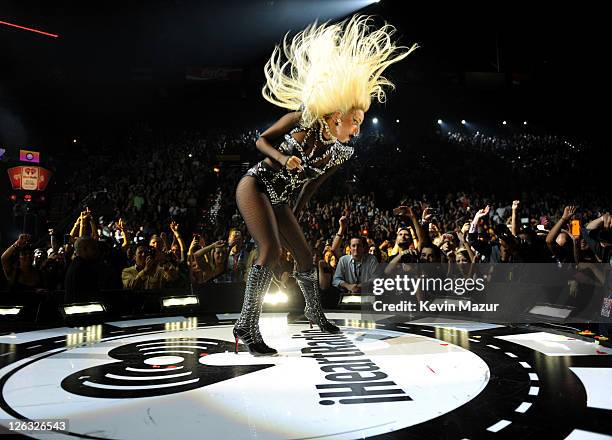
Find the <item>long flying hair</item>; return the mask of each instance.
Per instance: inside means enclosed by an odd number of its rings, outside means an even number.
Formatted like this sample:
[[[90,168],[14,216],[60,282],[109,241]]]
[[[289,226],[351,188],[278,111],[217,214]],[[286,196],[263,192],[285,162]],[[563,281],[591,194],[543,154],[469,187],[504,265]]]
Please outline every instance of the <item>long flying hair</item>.
[[[265,66],[266,83],[262,90],[263,98],[276,105],[291,110],[302,110],[302,124],[309,127],[316,119],[337,111],[344,113],[355,107],[367,112],[374,97],[380,102],[384,102],[386,98],[384,86],[394,88],[393,84],[382,76],[383,71],[390,65],[403,59],[419,46],[415,44],[410,47],[398,46],[391,40],[396,28],[386,23],[379,29],[372,29],[372,16],[356,15],[337,24],[324,23],[319,25],[315,22],[289,40],[286,34],[281,45],[277,45]]]

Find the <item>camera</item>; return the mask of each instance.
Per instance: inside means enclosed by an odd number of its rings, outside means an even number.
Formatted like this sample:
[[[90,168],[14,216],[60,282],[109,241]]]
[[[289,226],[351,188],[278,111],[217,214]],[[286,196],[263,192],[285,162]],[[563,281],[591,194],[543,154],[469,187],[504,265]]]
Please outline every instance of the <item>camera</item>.
[[[145,258],[151,256],[151,257],[155,257],[156,255],[156,250],[154,247],[150,246],[145,246],[144,248],[144,252]]]
[[[407,264],[416,263],[418,262],[418,258],[416,254],[412,252],[408,251],[404,253],[403,253],[400,258],[400,262],[403,264]]]

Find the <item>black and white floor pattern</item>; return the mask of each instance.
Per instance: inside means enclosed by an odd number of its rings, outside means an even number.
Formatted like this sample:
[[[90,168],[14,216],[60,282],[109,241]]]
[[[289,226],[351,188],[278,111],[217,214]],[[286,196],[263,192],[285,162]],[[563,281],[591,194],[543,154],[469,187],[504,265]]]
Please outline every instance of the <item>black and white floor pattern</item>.
[[[67,420],[66,430],[16,432],[33,438],[144,439],[164,438],[301,439],[407,438],[418,439],[543,438],[550,439],[612,439],[612,353],[610,349],[565,333],[525,327],[458,322],[394,322],[391,318],[375,322],[361,322],[359,314],[333,313],[327,315],[343,328],[340,335],[326,335],[302,322],[288,322],[286,314],[269,314],[262,317],[262,332],[268,344],[280,351],[278,357],[252,357],[242,345],[236,355],[231,330],[235,316],[162,318],[113,322],[82,328],[58,328],[0,336],[0,430],[8,434],[16,421]]]

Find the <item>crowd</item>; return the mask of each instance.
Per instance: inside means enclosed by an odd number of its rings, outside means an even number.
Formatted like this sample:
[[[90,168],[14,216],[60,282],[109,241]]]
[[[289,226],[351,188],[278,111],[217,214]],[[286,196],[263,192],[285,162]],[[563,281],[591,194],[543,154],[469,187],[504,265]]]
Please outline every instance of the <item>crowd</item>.
[[[377,263],[389,263],[391,269],[404,262],[559,262],[586,263],[610,261],[611,226],[609,193],[605,191],[582,192],[583,186],[566,186],[567,164],[573,173],[589,173],[581,159],[590,153],[587,145],[575,144],[555,136],[516,135],[505,138],[451,133],[445,136],[401,143],[389,136],[373,132],[356,140],[356,155],[319,190],[299,219],[320,270],[320,287],[325,291],[358,292]],[[258,251],[248,234],[234,203],[233,190],[248,164],[258,160],[254,144],[258,131],[235,135],[188,132],[162,137],[154,130],[141,128],[128,136],[122,148],[99,146],[68,162],[70,172],[64,173],[64,191],[68,194],[66,206],[78,206],[72,228],[50,230],[46,240],[22,235],[2,253],[2,263],[8,290],[65,290],[67,299],[78,299],[80,293],[111,289],[149,290],[243,280]],[[292,261],[290,253],[283,253],[276,280],[282,288],[291,282]]]

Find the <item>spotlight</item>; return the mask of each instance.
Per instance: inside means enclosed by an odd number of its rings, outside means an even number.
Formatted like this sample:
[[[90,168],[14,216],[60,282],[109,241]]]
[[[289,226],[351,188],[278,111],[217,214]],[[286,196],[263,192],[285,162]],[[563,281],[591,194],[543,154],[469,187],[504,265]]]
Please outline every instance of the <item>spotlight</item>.
[[[373,124],[376,124],[374,125],[378,124],[379,121],[377,117],[374,117],[372,120]]]
[[[442,119],[438,119],[437,122],[440,126],[443,122]]]
[[[194,157],[193,156],[192,153],[189,153],[188,156],[190,158]]]
[[[523,125],[527,125],[527,121],[525,121],[524,120]]]
[[[18,315],[22,310],[22,306],[18,305],[19,306],[0,306],[0,315],[4,316],[7,315]]]
[[[199,301],[197,296],[187,296],[183,297],[170,297],[162,298],[162,308],[178,307],[191,306],[195,306],[199,305]]]
[[[396,123],[399,123],[401,121],[398,119],[396,119]]]
[[[288,296],[284,293],[285,292],[279,291],[275,293],[267,293],[264,298],[264,303],[274,305],[281,303],[287,303],[288,301]]]
[[[345,304],[349,305],[354,304],[371,303],[373,302],[375,297],[374,296],[366,295],[344,295],[341,300],[341,304]]]
[[[502,123],[503,125],[507,125],[507,121],[504,120]]]
[[[107,311],[104,305],[99,302],[91,302],[89,303],[80,303],[64,304],[59,306],[59,311],[65,323],[72,325],[78,325],[78,323],[90,322],[93,320],[105,319]]]
[[[73,143],[77,143],[77,139],[73,139]]]
[[[462,119],[461,122],[462,125],[465,125],[466,123],[466,121]]]
[[[553,319],[564,320],[570,315],[573,310],[573,308],[562,305],[548,304],[537,304],[528,311],[529,315],[530,314],[547,317],[549,319]]]

